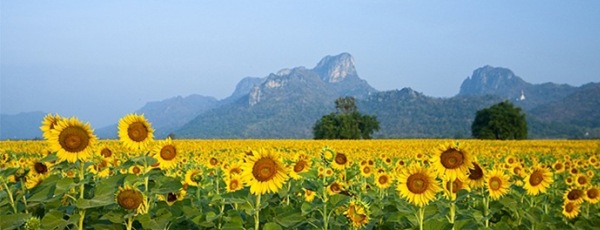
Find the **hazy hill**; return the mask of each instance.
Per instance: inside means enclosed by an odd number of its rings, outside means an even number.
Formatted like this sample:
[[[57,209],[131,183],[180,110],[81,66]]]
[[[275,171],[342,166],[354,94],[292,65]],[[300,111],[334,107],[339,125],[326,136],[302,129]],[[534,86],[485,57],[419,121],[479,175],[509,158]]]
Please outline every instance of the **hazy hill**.
[[[41,123],[43,119],[46,115],[46,113],[37,111],[39,112],[28,112],[11,115],[5,114],[0,114],[0,139],[39,139],[42,137],[42,133],[40,129]]]
[[[600,138],[600,83],[592,83],[577,87],[555,83],[530,84],[507,68],[486,66],[474,70],[471,76],[464,80],[457,95],[450,98],[430,97],[409,88],[379,92],[358,76],[352,55],[346,53],[333,56],[326,56],[311,69],[300,67],[282,69],[265,77],[246,77],[239,82],[231,96],[221,100],[210,97],[195,95],[184,97],[179,96],[160,101],[150,102],[136,112],[145,114],[156,130],[156,138],[163,138],[169,134],[175,134],[175,138],[312,138],[312,126],[322,116],[335,111],[333,100],[342,96],[356,96],[359,110],[363,113],[377,116],[381,124],[381,130],[372,136],[376,138],[403,138],[407,137],[430,138],[449,138],[470,137],[470,126],[474,118],[476,111],[506,99],[523,108],[527,116],[530,138]],[[37,112],[12,115],[2,114],[0,122],[0,139],[31,139],[42,136],[39,126],[45,113]],[[116,120],[114,125],[94,130],[100,138],[117,138]]]
[[[249,93],[234,102],[200,115],[175,133],[179,137],[190,138],[312,138],[312,127],[315,121],[330,110],[335,99],[341,95],[364,97],[375,90],[357,76],[352,57],[345,53],[333,57],[329,55],[320,61],[315,69],[308,69],[304,67],[298,67],[291,69],[283,69],[266,77],[263,81],[253,80],[260,83],[251,88]]]
[[[149,102],[143,107],[135,112],[144,115],[152,124],[152,126],[155,130],[154,135],[159,138],[164,138],[175,130],[180,128],[189,121],[201,114],[219,105],[219,101],[213,97],[202,96],[194,94],[186,97],[179,96],[160,101]],[[118,130],[117,123],[112,125],[98,129],[94,132],[101,138],[117,138],[117,134]]]
[[[532,84],[525,81],[508,69],[500,67],[493,67],[488,65],[475,70],[472,75],[464,80],[460,88],[459,96],[472,96],[495,95],[508,100],[525,109],[530,109],[543,104],[559,100],[576,91],[579,88],[564,84],[545,83],[543,84]]]

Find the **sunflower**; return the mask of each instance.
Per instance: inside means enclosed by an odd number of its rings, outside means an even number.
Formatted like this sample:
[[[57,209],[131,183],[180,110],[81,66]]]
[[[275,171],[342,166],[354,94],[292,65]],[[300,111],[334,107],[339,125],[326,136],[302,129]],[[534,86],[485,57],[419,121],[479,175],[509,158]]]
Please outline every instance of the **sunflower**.
[[[570,187],[567,191],[566,190],[563,196],[563,200],[566,202],[567,201],[579,204],[583,203],[584,200],[586,196],[586,194],[584,190],[577,188]]]
[[[536,195],[540,193],[545,193],[547,189],[553,181],[553,177],[552,173],[547,168],[538,166],[534,166],[532,171],[524,178],[524,182],[525,182],[523,187],[529,195]]]
[[[53,115],[52,114],[48,114],[43,118],[42,122],[42,126],[40,126],[40,130],[43,132],[42,134],[44,138],[48,140],[51,136],[51,132],[62,118],[57,114]]]
[[[203,171],[200,169],[190,169],[192,170],[188,170],[185,175],[185,183],[189,185],[189,186],[193,186],[195,187],[199,186],[203,178]]]
[[[56,153],[57,157],[62,161],[65,160],[72,163],[78,160],[87,160],[93,155],[93,147],[96,141],[96,137],[93,133],[93,131],[90,127],[89,123],[84,124],[75,117],[61,119],[51,131],[51,135],[48,139],[52,151]]]
[[[375,183],[378,188],[382,189],[386,189],[390,187],[392,182],[393,182],[393,179],[388,173],[384,172],[382,173],[377,173],[375,176]]]
[[[245,164],[242,167],[242,179],[246,185],[250,186],[250,191],[252,194],[259,195],[271,192],[276,192],[281,188],[288,178],[287,171],[285,167],[279,158],[279,154],[274,151],[267,151],[264,150],[260,151],[253,151],[253,156],[247,156]]]
[[[518,163],[519,161],[515,156],[511,155],[510,155],[505,158],[505,163],[511,166],[512,166]]]
[[[555,173],[561,173],[565,171],[565,166],[563,162],[559,161],[555,162],[552,166],[552,167]]]
[[[490,171],[489,172],[486,176],[486,183],[489,194],[492,199],[495,200],[499,199],[499,198],[508,193],[510,187],[509,180],[509,176],[505,174],[499,169],[495,169]]]
[[[99,163],[88,166],[87,171],[99,178],[104,178],[108,177],[111,173],[110,167],[110,163],[104,159],[102,159]]]
[[[440,154],[437,154],[431,157],[431,161],[432,165],[437,173],[438,177],[443,178],[450,180],[455,180],[458,178],[465,178],[469,172],[469,168],[473,167],[471,154],[463,148],[460,148],[452,143],[448,144],[445,144],[438,147]]]
[[[599,162],[596,156],[592,156],[588,159],[588,163],[591,165],[595,165]]]
[[[223,170],[228,177],[231,177],[237,175],[241,175],[242,173],[242,168],[241,170],[242,165],[241,163],[236,161],[236,162],[231,163],[227,169]]]
[[[595,204],[599,202],[600,200],[600,189],[596,186],[592,186],[587,189],[585,193],[586,193],[586,196],[584,196],[584,199],[591,204]]]
[[[334,156],[333,160],[331,163],[332,167],[337,170],[343,170],[348,167],[349,163],[349,160],[347,155],[343,153],[339,152],[336,152]]]
[[[221,163],[217,157],[211,157],[207,159],[207,165],[206,163],[207,168],[212,169],[218,167],[220,163]]]
[[[291,165],[292,167],[290,171],[290,175],[294,180],[298,180],[302,178],[303,177],[299,174],[306,172],[310,169],[311,165],[310,161],[309,161],[305,155],[302,155]]]
[[[412,204],[417,206],[422,207],[426,205],[431,201],[435,199],[436,193],[440,191],[441,189],[433,174],[428,169],[418,165],[414,164],[408,168],[398,175],[398,184],[397,189],[400,195],[406,199]]]
[[[180,201],[184,199],[187,193],[187,191],[183,189],[181,189],[177,192],[171,192],[166,195],[158,195],[157,197],[159,201],[165,201],[169,206],[173,205],[176,201]]]
[[[581,187],[585,187],[589,186],[589,179],[586,173],[580,173],[576,175],[575,178],[576,185]]]
[[[565,201],[563,205],[562,214],[568,219],[572,219],[578,216],[580,212],[580,205],[576,203],[568,201]]]
[[[462,179],[457,179],[452,181],[446,180],[443,183],[443,189],[445,196],[451,200],[456,200],[456,196],[458,192],[459,191],[463,189],[470,191],[470,188],[469,188],[467,183],[464,182],[460,180]]]
[[[312,202],[314,199],[316,195],[317,194],[313,191],[309,189],[304,189],[303,187],[304,193],[304,197],[306,198],[304,198],[306,202]]]
[[[139,212],[141,207],[142,209],[146,200],[141,191],[128,185],[123,186],[125,187],[120,187],[116,194],[116,200],[120,207],[126,210]]]
[[[343,191],[344,191],[344,186],[342,183],[335,181],[328,186],[327,187],[327,194],[331,196],[337,194],[338,194]]]
[[[100,151],[100,155],[104,158],[109,158],[109,159],[113,157],[113,153],[111,149],[107,147],[103,147]]]
[[[119,138],[125,147],[135,151],[139,150],[146,151],[148,147],[153,140],[153,134],[154,130],[152,129],[150,124],[143,115],[129,114],[120,119],[118,126],[118,130]]]
[[[145,173],[144,166],[136,165],[135,164],[129,167],[128,172],[132,174],[139,175]]]
[[[32,189],[41,184],[46,177],[44,175],[40,174],[31,174],[33,175],[28,175],[25,179],[24,183],[26,188],[28,189]]]
[[[51,164],[47,162],[34,161],[33,164],[29,164],[31,165],[29,173],[36,175],[42,175],[45,177],[49,176],[51,169]]]
[[[467,182],[468,182],[468,187],[476,189],[477,188],[483,187],[485,184],[485,173],[483,168],[481,168],[479,164],[475,162],[473,162],[473,168],[469,168],[469,174]]]
[[[373,171],[372,167],[366,164],[360,168],[360,174],[365,178],[367,178],[371,176],[373,172]]]
[[[370,219],[369,214],[369,205],[363,201],[357,199],[353,199],[349,202],[347,210],[343,213],[348,219],[354,228],[360,228],[364,226],[369,223]]]
[[[585,175],[589,178],[593,178],[595,174],[594,170],[591,169],[587,171],[586,170]]]
[[[237,174],[233,174],[235,175],[225,177],[226,191],[228,192],[232,192],[237,191],[243,189],[243,183],[241,179],[241,175]]]
[[[329,166],[329,164],[333,159],[335,152],[334,150],[326,146],[321,150],[320,156],[323,163],[327,166]]]
[[[161,169],[170,169],[177,166],[180,157],[176,146],[171,139],[170,137],[165,140],[158,141],[153,150],[153,156],[158,162]]]

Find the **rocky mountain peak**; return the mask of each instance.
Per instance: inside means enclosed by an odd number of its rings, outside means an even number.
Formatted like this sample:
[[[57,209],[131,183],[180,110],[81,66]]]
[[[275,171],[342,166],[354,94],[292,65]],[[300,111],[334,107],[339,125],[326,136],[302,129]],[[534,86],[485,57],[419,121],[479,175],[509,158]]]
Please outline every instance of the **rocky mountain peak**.
[[[487,65],[486,66],[476,69],[471,76],[464,80],[461,86],[459,95],[475,95],[496,94],[500,92],[509,92],[515,91],[519,93],[529,85],[529,84],[513,73],[510,69],[499,67],[494,67]]]
[[[343,80],[349,76],[357,76],[357,75],[354,63],[354,58],[348,53],[342,53],[335,56],[327,56],[322,59],[316,66],[313,70],[320,76],[323,81],[330,83],[335,83],[339,82]]]

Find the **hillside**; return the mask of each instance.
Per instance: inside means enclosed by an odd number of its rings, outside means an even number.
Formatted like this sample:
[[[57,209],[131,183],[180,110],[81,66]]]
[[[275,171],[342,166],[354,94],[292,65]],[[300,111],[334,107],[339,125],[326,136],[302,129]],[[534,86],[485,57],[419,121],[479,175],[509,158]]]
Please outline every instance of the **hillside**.
[[[507,100],[524,109],[527,117],[530,138],[600,138],[600,83],[590,83],[579,87],[554,83],[532,84],[519,77],[509,69],[501,67],[484,66],[473,71],[472,75],[464,80],[457,95],[449,98],[431,97],[408,88],[386,91],[379,91],[370,86],[366,80],[360,78],[352,56],[346,52],[338,55],[324,57],[311,69],[304,67],[285,68],[264,77],[244,77],[238,84],[230,96],[222,100],[200,95],[178,96],[160,101],[150,102],[135,112],[144,114],[152,124],[159,139],[171,134],[179,138],[312,138],[312,127],[322,116],[334,111],[334,100],[343,96],[355,96],[360,113],[376,115],[381,125],[380,131],[374,134],[374,138],[470,138],[470,127],[476,111],[490,106],[503,100]],[[38,112],[13,115],[2,114],[0,139],[31,139],[40,137],[39,125],[45,113]],[[95,133],[101,138],[117,138],[116,120],[114,125],[97,129]]]

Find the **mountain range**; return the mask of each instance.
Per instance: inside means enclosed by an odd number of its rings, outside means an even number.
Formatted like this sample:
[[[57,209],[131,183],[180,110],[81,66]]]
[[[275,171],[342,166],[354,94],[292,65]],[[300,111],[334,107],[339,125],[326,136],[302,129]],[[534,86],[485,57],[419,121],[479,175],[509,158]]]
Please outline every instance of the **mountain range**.
[[[361,113],[375,115],[380,122],[381,129],[372,136],[376,138],[470,138],[470,127],[477,111],[507,99],[526,112],[530,138],[600,138],[600,83],[589,83],[578,87],[554,83],[530,84],[507,68],[486,66],[474,70],[471,76],[464,80],[457,95],[449,98],[431,97],[409,88],[379,92],[358,76],[353,58],[348,52],[333,56],[326,56],[311,69],[304,67],[286,68],[264,77],[247,77],[242,79],[229,97],[219,100],[213,97],[194,95],[184,97],[178,96],[161,101],[150,102],[135,112],[144,114],[152,124],[158,138],[163,138],[168,135],[180,138],[312,138],[312,126],[322,116],[335,111],[334,100],[339,97],[354,96]],[[33,112],[14,115],[2,115],[0,122],[0,139],[30,139],[40,137],[39,125],[45,113]],[[94,130],[100,138],[117,138],[117,125],[113,125]]]

